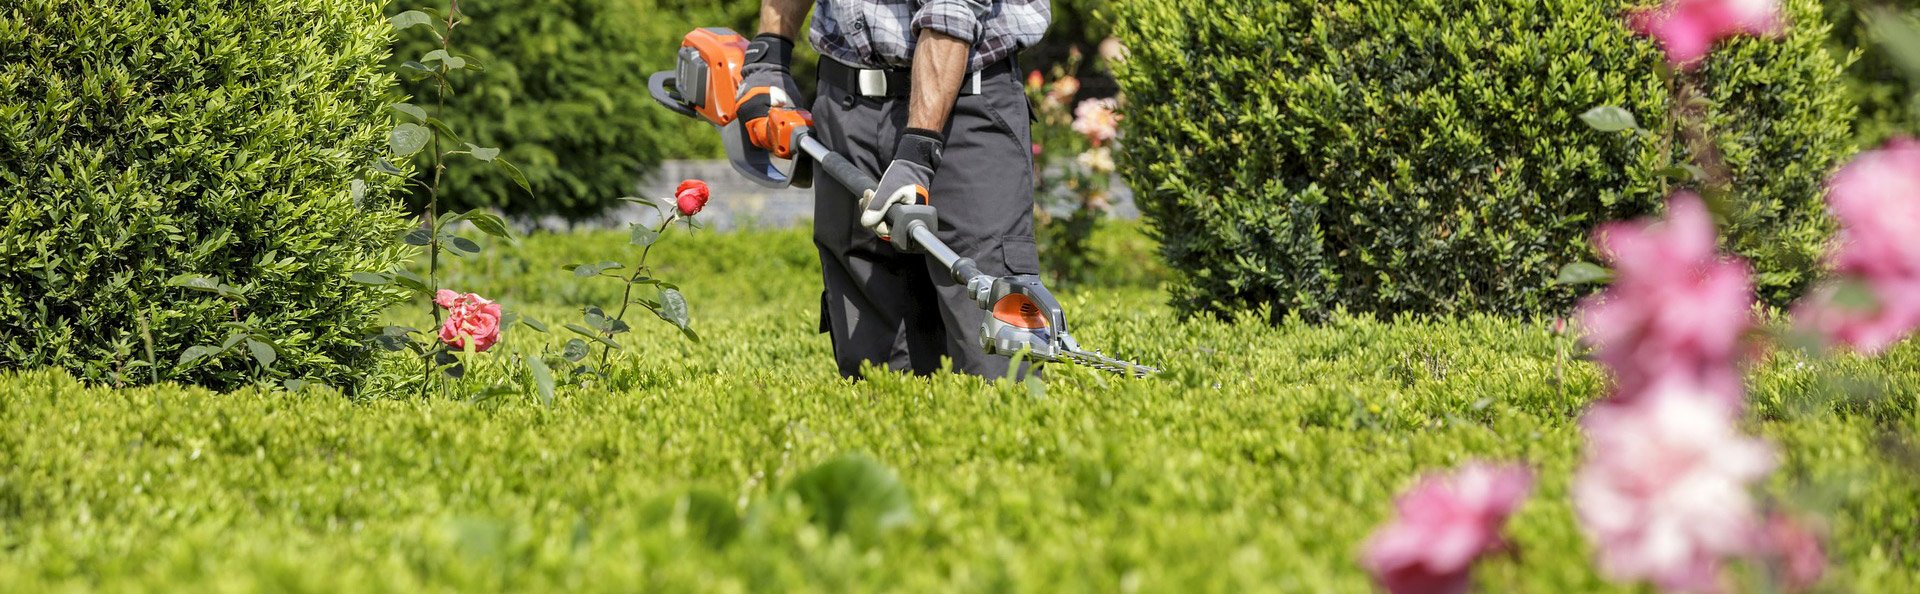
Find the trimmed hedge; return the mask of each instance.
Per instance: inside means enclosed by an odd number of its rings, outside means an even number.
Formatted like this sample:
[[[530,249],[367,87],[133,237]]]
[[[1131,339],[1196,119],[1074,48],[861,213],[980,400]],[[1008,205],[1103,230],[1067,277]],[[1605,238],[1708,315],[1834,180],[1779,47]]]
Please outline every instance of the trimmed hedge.
[[[443,120],[467,141],[498,148],[527,174],[531,194],[489,167],[449,165],[443,184],[443,205],[458,210],[487,206],[521,216],[557,215],[570,220],[589,218],[634,192],[638,182],[665,158],[718,155],[719,137],[708,126],[671,113],[649,98],[646,81],[652,72],[671,68],[681,37],[695,26],[729,25],[744,4],[681,6],[682,0],[498,0],[461,4],[461,11],[472,19],[454,31],[453,53],[472,56],[487,70],[456,75]],[[392,65],[415,59],[440,46],[423,28],[402,32]],[[417,105],[431,109],[436,95],[430,77],[402,83]],[[416,9],[443,16],[445,1],[401,0],[388,3],[389,14]],[[425,205],[425,190],[415,188],[414,207]]]
[[[159,0],[150,2],[25,0],[0,9],[0,368],[54,366],[95,382],[179,381],[226,388],[269,377],[301,378],[346,386],[369,355],[359,336],[397,296],[350,281],[352,273],[390,270],[399,260],[398,234],[405,226],[388,203],[399,180],[374,173],[369,165],[384,152],[393,79],[382,66],[392,37],[377,3],[360,0],[267,1]],[[225,324],[247,325],[277,348],[269,370],[240,346],[194,361],[190,348],[225,345],[233,329]]]
[[[1110,6],[1131,56],[1118,73],[1129,100],[1123,169],[1176,272],[1174,299],[1185,312],[1229,312],[1266,308],[1274,319],[1293,311],[1318,320],[1334,310],[1379,313],[1551,312],[1571,305],[1575,290],[1550,284],[1559,266],[1592,257],[1587,237],[1596,224],[1655,211],[1665,195],[1659,146],[1624,133],[1595,133],[1576,118],[1594,105],[1624,105],[1650,130],[1668,125],[1668,95],[1654,71],[1660,58],[1652,43],[1632,37],[1620,20],[1629,3],[1613,1],[1369,0],[1245,4],[1236,0],[1123,0]],[[1826,231],[1819,198],[1822,179],[1849,149],[1851,109],[1841,77],[1843,63],[1822,49],[1828,34],[1814,0],[1787,1],[1794,26],[1782,41],[1732,41],[1695,74],[1712,102],[1720,151],[1734,170],[1735,204],[1728,247],[1754,260],[1762,297],[1777,304],[1807,285]]]
[[[1286,593],[1362,594],[1375,591],[1356,560],[1365,536],[1393,512],[1393,497],[1423,472],[1481,458],[1528,462],[1540,483],[1508,527],[1518,559],[1490,559],[1475,575],[1479,593],[1645,593],[1647,589],[1604,583],[1574,519],[1568,481],[1582,449],[1577,415],[1608,386],[1602,369],[1560,356],[1574,340],[1530,323],[1483,315],[1456,321],[1380,321],[1341,316],[1323,325],[1203,320],[1174,324],[1152,276],[1062,295],[1082,342],[1165,366],[1167,374],[1142,382],[1057,366],[1046,373],[1044,393],[947,373],[926,378],[884,373],[853,383],[835,373],[828,339],[814,332],[819,264],[807,229],[676,236],[651,254],[688,295],[705,341],[691,344],[665,324],[637,324],[603,375],[563,375],[550,407],[530,390],[418,398],[412,391],[351,401],[324,391],[245,390],[229,395],[169,386],[116,390],[80,387],[58,370],[0,373],[0,592],[539,592]],[[1920,344],[1901,345],[1884,357],[1814,360],[1786,351],[1754,366],[1749,429],[1778,443],[1782,468],[1764,492],[1829,517],[1831,568],[1820,592],[1920,592],[1920,555],[1890,553],[1890,543],[1920,542],[1920,480],[1887,449],[1893,429],[1910,436],[1920,377]],[[536,235],[488,249],[502,258],[449,260],[448,277],[525,315],[552,322],[620,296],[618,285],[579,282],[559,264],[630,256],[624,231]],[[856,451],[895,471],[913,515],[903,526],[870,533],[831,509],[899,509],[886,481],[825,480],[854,489],[821,489],[822,463]],[[558,351],[570,332],[512,330],[467,373],[469,390],[522,385],[508,355]],[[1102,225],[1102,266],[1138,275],[1133,224]],[[406,306],[393,322],[421,326],[427,312]],[[1885,397],[1853,400],[1850,390],[1876,387]]]

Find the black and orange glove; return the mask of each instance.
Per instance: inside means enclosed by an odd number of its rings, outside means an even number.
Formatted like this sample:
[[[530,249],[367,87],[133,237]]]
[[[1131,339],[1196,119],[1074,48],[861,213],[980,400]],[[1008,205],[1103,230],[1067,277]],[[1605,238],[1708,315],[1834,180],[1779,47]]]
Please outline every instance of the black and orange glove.
[[[741,70],[743,77],[736,99],[740,100],[736,115],[740,120],[749,122],[766,116],[771,109],[776,106],[799,107],[800,92],[790,72],[790,66],[794,45],[794,41],[778,35],[762,33],[749,43]]]
[[[860,224],[873,230],[882,237],[889,237],[890,231],[886,218],[890,209],[897,204],[923,204],[927,202],[927,193],[939,164],[944,138],[940,132],[910,127],[898,141],[893,160],[883,173],[876,188],[864,197]]]

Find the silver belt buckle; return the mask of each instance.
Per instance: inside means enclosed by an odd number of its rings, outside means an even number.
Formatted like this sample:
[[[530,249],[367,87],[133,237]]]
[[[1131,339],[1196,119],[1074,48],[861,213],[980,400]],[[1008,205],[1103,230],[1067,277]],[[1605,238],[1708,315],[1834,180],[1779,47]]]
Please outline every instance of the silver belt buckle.
[[[887,71],[881,70],[858,69],[858,85],[860,94],[871,97],[883,97],[888,95]]]

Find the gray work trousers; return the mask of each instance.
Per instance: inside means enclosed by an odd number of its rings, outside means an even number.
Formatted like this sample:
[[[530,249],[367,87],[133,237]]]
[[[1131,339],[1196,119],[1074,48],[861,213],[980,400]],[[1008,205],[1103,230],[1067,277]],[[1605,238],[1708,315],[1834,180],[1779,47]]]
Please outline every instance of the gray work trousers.
[[[815,180],[814,240],[821,258],[824,286],[819,330],[831,336],[835,360],[843,377],[858,377],[863,362],[923,375],[940,371],[943,357],[952,360],[952,370],[992,378],[1006,376],[1010,361],[1006,356],[987,356],[980,345],[980,326],[986,314],[937,262],[923,254],[900,252],[859,224],[860,194],[818,171]],[[1038,274],[1039,266],[1033,230],[1033,175],[1029,105],[1015,67],[985,70],[978,94],[958,96],[948,125],[943,155],[929,190],[929,201],[938,211],[938,236],[961,255],[974,259],[986,275]],[[908,97],[868,97],[823,79],[811,108],[815,132],[822,142],[878,179],[892,159],[897,139],[907,126]]]

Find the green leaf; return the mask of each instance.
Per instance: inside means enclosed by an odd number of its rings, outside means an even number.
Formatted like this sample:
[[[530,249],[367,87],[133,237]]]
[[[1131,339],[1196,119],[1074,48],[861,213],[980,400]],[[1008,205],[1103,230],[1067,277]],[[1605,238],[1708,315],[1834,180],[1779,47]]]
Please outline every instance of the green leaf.
[[[631,196],[623,196],[619,200],[655,208],[659,208],[660,202],[651,198]]]
[[[551,371],[543,359],[539,356],[527,357],[528,365],[536,387],[542,399],[543,405],[550,408],[554,399],[554,381]]]
[[[182,351],[177,362],[178,366],[185,366],[198,361],[211,355],[219,351],[216,347],[204,345],[196,345],[188,348]]]
[[[162,283],[166,286],[180,287],[204,292],[217,293],[218,282],[210,278],[188,274],[179,274]]]
[[[1601,106],[1593,108],[1579,116],[1581,120],[1593,129],[1604,132],[1613,132],[1638,129],[1637,121],[1633,114],[1622,108],[1611,106]]]
[[[689,327],[690,321],[688,305],[683,296],[677,289],[662,289],[660,293],[660,306],[653,311],[662,319],[672,323],[678,327],[684,329]]]
[[[453,236],[450,241],[449,246],[455,250],[469,254],[475,254],[479,253],[483,250],[480,245],[473,241],[464,237],[457,236]]]
[[[600,343],[610,348],[621,348],[618,344],[587,327],[576,324],[569,323],[565,327],[569,330]]]
[[[365,204],[365,199],[367,186],[365,181],[361,179],[355,179],[350,181],[349,186],[349,195],[355,204]]]
[[[476,211],[470,213],[466,220],[483,233],[502,239],[511,240],[512,238],[503,219],[494,214],[482,211]]]
[[[523,172],[509,161],[503,158],[496,158],[492,162],[503,169],[511,179],[525,191],[531,193],[530,186]]]
[[[631,230],[630,244],[636,246],[648,246],[654,243],[659,237],[659,233],[643,223],[632,223]]]
[[[409,116],[418,121],[425,122],[429,117],[424,109],[406,102],[401,102],[390,105],[390,109]]]
[[[397,176],[404,176],[405,172],[382,157],[376,159],[374,166],[377,171],[390,175]]]
[[[247,348],[251,355],[262,368],[271,369],[273,364],[277,359],[277,354],[274,348],[269,344],[262,341],[249,338],[246,341]]]
[[[393,16],[389,20],[395,30],[402,30],[416,26],[423,25],[430,25],[433,21],[429,15],[421,11],[413,10],[409,10]]]
[[[893,471],[870,457],[858,453],[842,455],[819,465],[795,477],[788,487],[810,511],[809,520],[831,534],[844,534],[869,544],[886,533],[909,524],[914,520],[914,512],[908,492]]]
[[[413,60],[409,60],[402,63],[402,67],[408,69],[424,73],[430,73],[435,72],[433,68],[423,63]]]
[[[418,58],[420,62],[429,63],[441,61],[451,55],[444,49],[435,49]]]
[[[358,283],[370,285],[385,285],[390,283],[393,279],[387,275],[362,271],[354,272],[350,275],[351,280]]]
[[[579,339],[571,339],[565,344],[562,355],[567,361],[574,362],[578,362],[586,357],[590,352],[587,344],[583,341]]]
[[[432,235],[426,228],[415,228],[410,231],[403,237],[403,241],[409,245],[422,246],[427,246],[431,244],[433,239]]]
[[[1578,285],[1609,282],[1612,278],[1612,271],[1598,265],[1586,262],[1574,262],[1561,268],[1554,283],[1564,285]]]
[[[536,319],[529,316],[522,316],[519,320],[521,323],[536,331],[544,333],[549,331],[548,325]]]
[[[461,142],[461,136],[456,134],[450,126],[443,121],[436,118],[430,118],[426,120],[426,124],[436,130],[445,138],[452,142]]]
[[[468,152],[476,159],[483,161],[491,162],[501,153],[501,149],[497,148],[481,147],[467,142]]]
[[[395,283],[399,284],[422,295],[427,295],[432,292],[424,280],[418,274],[408,270],[402,269],[398,269],[392,275]]]
[[[396,126],[389,136],[389,147],[396,155],[403,156],[411,155],[422,149],[431,141],[432,133],[429,129],[420,125],[411,123],[403,123]]]

